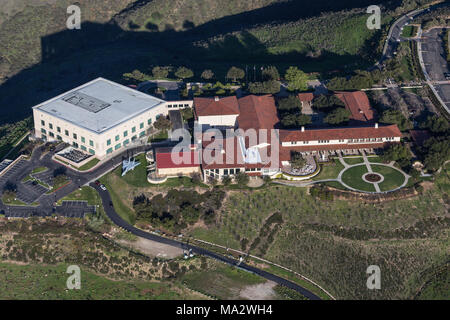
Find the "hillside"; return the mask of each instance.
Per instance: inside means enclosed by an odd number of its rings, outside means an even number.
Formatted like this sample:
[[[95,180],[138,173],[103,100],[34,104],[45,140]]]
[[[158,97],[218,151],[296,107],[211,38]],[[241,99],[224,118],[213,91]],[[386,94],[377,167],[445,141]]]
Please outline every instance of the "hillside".
[[[170,2],[163,0],[116,0],[78,1],[82,11],[82,31],[67,30],[65,25],[67,17],[66,10],[71,0],[19,1],[4,0],[5,4],[0,9],[0,39],[0,85],[0,119],[1,123],[19,120],[30,114],[30,107],[68,89],[99,76],[122,82],[122,74],[137,69],[147,73],[155,65],[187,66],[193,69],[197,77],[205,69],[213,69],[219,80],[223,80],[224,75],[230,66],[260,65],[275,64],[282,73],[291,65],[296,65],[308,72],[346,71],[371,65],[380,54],[383,38],[394,16],[431,0],[409,0],[375,1],[383,4],[383,30],[368,30],[365,25],[366,17],[365,8],[374,2],[367,0],[346,0],[335,2],[330,7],[330,1],[282,0],[223,1],[215,0],[175,0]],[[12,115],[10,111],[11,106],[17,111]],[[23,95],[23,88],[27,88],[27,94]]]

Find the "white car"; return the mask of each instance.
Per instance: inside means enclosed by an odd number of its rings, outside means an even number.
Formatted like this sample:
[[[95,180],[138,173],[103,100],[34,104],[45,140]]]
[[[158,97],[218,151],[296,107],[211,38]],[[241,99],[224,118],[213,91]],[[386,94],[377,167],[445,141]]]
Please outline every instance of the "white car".
[[[106,191],[107,190],[105,186],[102,184],[101,183],[100,188],[104,191]]]

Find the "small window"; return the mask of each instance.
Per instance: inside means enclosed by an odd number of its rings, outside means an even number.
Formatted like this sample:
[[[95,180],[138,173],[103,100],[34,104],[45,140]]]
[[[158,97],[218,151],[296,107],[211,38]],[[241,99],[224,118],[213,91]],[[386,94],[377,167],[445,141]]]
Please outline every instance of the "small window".
[[[144,123],[140,123],[140,128],[141,130],[144,126]]]
[[[65,130],[65,135],[68,136],[69,136],[69,131],[67,130]]]
[[[117,135],[116,134],[115,141],[119,141],[120,137],[121,136]]]
[[[124,131],[123,136],[126,137],[127,137],[128,133],[128,131]]]
[[[89,153],[92,153],[90,154],[95,155],[95,151],[93,149],[89,149]]]
[[[139,136],[141,136],[139,137],[145,136],[145,131],[141,131],[143,132],[140,132]]]
[[[81,137],[81,142],[84,143],[85,143],[85,138],[83,137]]]
[[[57,132],[60,133],[61,133],[61,128],[59,127],[57,127]]]
[[[76,139],[77,139],[77,134],[75,133],[73,133],[73,138]]]
[[[115,150],[119,149],[121,146],[120,142],[119,145],[118,143],[115,147]]]
[[[89,140],[89,144],[90,146],[94,146],[94,142],[91,140]]]
[[[126,139],[123,143],[123,144],[125,147],[128,143],[129,145],[129,139]]]
[[[80,146],[75,142],[73,142],[73,147],[77,148]]]
[[[105,153],[109,154],[113,152],[113,150],[114,149],[110,148],[106,150],[108,151]]]
[[[45,121],[43,120],[41,120],[41,125],[44,126],[45,126]]]
[[[46,130],[43,128],[41,128],[41,132],[45,134],[46,134]]]
[[[63,138],[59,135],[57,135],[57,140],[61,141],[62,139]]]
[[[81,148],[83,151],[87,151],[87,148],[85,146],[81,145]]]
[[[152,121],[152,119],[148,119],[148,125],[151,125]]]
[[[52,129],[53,129],[53,125],[50,123],[49,124],[49,128]]]
[[[107,142],[107,146],[111,145],[111,139],[108,139]]]
[[[135,133],[136,131],[136,127],[132,127],[132,133]]]
[[[52,137],[54,137],[54,133],[53,132],[49,132],[49,135]]]

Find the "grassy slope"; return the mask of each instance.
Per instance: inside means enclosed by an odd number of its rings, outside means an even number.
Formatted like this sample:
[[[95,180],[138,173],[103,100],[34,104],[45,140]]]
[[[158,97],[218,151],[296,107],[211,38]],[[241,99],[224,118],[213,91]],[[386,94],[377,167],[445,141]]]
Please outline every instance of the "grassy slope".
[[[85,222],[68,219],[58,220],[35,219],[31,220],[0,221],[2,232],[0,236],[0,255],[2,259],[0,266],[0,299],[106,299],[206,299],[200,292],[215,296],[221,299],[238,298],[242,289],[257,283],[266,283],[265,279],[205,258],[163,260],[153,259],[126,249],[90,230]],[[69,276],[66,272],[68,265],[78,265],[81,270],[81,290],[66,290],[66,281]],[[210,279],[221,279],[226,285],[212,287],[203,277],[206,273]],[[103,225],[103,232],[108,232],[109,226]]]
[[[449,238],[448,221],[434,219],[447,217],[450,166],[440,175],[434,188],[415,198],[374,204],[337,200],[330,202],[311,198],[303,188],[275,187],[253,192],[239,192],[231,195],[221,216],[219,225],[209,229],[196,229],[191,233],[196,237],[240,250],[242,238],[247,238],[251,244],[260,233],[265,220],[276,211],[282,212],[284,222],[281,229],[276,234],[272,242],[268,243],[268,249],[263,256],[270,260],[291,268],[313,279],[339,298],[368,299],[391,298],[411,298],[424,281],[419,275],[421,271],[441,265],[448,258]],[[367,290],[365,269],[372,264],[380,265],[383,279],[382,290],[376,292]],[[358,240],[370,231],[377,240]],[[404,231],[400,234],[394,234],[396,229]]]

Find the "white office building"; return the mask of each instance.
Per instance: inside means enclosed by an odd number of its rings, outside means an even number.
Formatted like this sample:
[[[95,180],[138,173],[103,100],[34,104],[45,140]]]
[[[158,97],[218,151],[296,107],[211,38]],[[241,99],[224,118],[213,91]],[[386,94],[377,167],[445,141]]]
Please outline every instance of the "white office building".
[[[167,106],[165,101],[130,88],[102,78],[99,78],[33,107],[34,124],[36,137],[48,141],[63,141],[78,149],[96,156],[98,159],[102,159],[140,139],[144,139],[157,118],[162,115],[166,116],[168,112]]]

